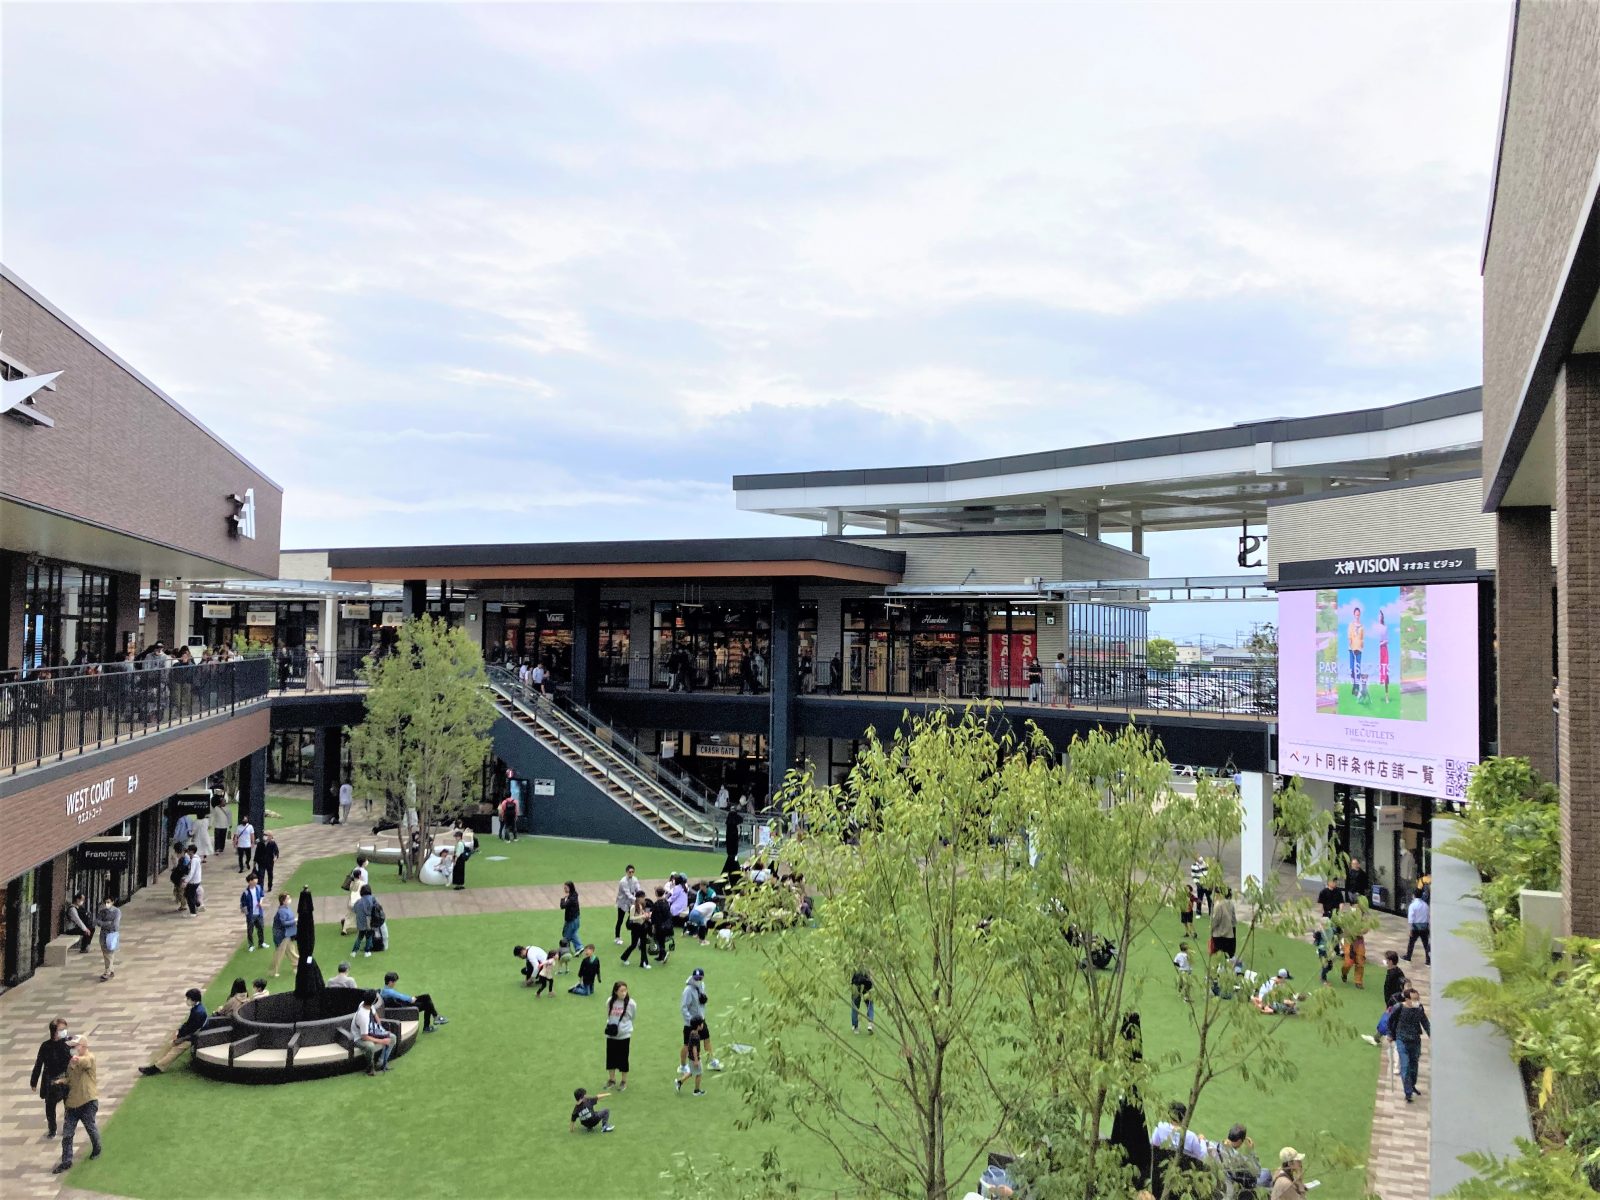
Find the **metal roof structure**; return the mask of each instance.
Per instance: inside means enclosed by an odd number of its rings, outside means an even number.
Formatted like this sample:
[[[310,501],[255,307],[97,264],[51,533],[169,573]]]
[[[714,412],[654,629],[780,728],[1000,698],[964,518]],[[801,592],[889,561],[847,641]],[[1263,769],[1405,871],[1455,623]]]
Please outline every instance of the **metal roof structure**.
[[[1482,455],[1482,390],[1474,387],[1395,405],[1300,418],[1245,422],[1222,428],[951,464],[734,476],[733,485],[739,509],[822,521],[830,534],[850,527],[895,532],[974,531],[1024,528],[1072,528],[1092,536],[1116,527],[1148,531],[1225,527],[1263,521],[1272,500],[1402,479],[1421,479],[1479,469]]]

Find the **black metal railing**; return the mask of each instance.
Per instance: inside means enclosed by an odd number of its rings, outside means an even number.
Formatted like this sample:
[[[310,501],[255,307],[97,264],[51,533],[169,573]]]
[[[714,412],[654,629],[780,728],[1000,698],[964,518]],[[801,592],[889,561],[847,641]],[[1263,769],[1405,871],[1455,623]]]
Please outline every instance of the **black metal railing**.
[[[61,668],[31,673],[33,677],[0,681],[0,772],[10,773],[90,752],[146,733],[232,710],[268,695],[270,663],[262,658],[192,665],[111,664],[106,667]]]
[[[1211,667],[1190,663],[1162,670],[1134,664],[1076,663],[1058,672],[1052,664],[1045,664],[1037,684],[1011,679],[998,683],[970,670],[930,673],[915,690],[909,686],[909,678],[896,679],[892,671],[877,673],[883,678],[845,679],[838,693],[824,686],[811,694],[821,696],[834,694],[864,698],[943,700],[954,704],[991,699],[1007,704],[1031,704],[1129,712],[1148,711],[1270,716],[1278,713],[1277,671],[1272,667]]]

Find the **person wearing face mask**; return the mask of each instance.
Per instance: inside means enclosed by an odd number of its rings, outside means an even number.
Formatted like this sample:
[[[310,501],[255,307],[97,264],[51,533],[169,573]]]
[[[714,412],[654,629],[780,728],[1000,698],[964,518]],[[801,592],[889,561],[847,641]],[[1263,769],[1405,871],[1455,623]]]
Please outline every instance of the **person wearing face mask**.
[[[92,1149],[91,1158],[98,1158],[103,1152],[97,1124],[98,1098],[97,1065],[87,1039],[80,1036],[74,1040],[71,1059],[67,1069],[68,1090],[66,1100],[65,1121],[62,1139],[62,1158],[52,1173],[65,1173],[73,1164],[73,1142],[78,1124],[82,1124],[89,1137]]]
[[[115,958],[120,940],[120,925],[121,913],[110,896],[102,900],[102,905],[96,916],[96,923],[99,933],[104,969],[100,978],[103,982],[115,976]]]
[[[44,1103],[47,1122],[47,1138],[57,1137],[57,1108],[67,1096],[67,1067],[72,1055],[68,1040],[68,1024],[65,1019],[57,1018],[48,1022],[49,1037],[40,1044],[30,1078],[30,1089],[36,1089]]]

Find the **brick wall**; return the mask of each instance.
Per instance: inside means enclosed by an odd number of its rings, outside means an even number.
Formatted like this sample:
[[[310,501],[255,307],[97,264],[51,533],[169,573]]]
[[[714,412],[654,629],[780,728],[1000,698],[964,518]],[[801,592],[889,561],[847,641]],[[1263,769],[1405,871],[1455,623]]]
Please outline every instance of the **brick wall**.
[[[68,771],[45,769],[15,777],[18,784],[0,796],[0,880],[6,881],[106,830],[267,744],[270,736],[270,716],[266,704],[258,704],[243,715],[212,719],[167,735],[154,735],[131,742],[127,751],[109,750],[83,756],[77,769]],[[86,824],[67,811],[67,798],[82,788],[109,781],[111,793]],[[45,780],[28,788],[28,774],[46,776]],[[129,790],[129,776],[137,776],[137,787]]]
[[[1557,524],[1559,554],[1557,572],[1561,705],[1559,735],[1561,766],[1562,840],[1565,922],[1572,935],[1600,937],[1600,765],[1594,756],[1600,751],[1600,576],[1600,355],[1581,355],[1569,359],[1557,383],[1555,399]]]
[[[1493,477],[1523,383],[1539,349],[1546,319],[1562,281],[1562,268],[1577,229],[1586,214],[1584,202],[1600,148],[1600,123],[1593,117],[1600,104],[1600,72],[1594,69],[1600,53],[1600,5],[1586,0],[1541,0],[1518,6],[1502,139],[1484,269],[1484,457],[1486,482]]]
[[[1553,644],[1552,574],[1550,564],[1551,510],[1531,508],[1501,508],[1494,518],[1499,568],[1496,575],[1497,703],[1499,718],[1499,753],[1526,757],[1545,779],[1555,779],[1555,724],[1550,708]]]

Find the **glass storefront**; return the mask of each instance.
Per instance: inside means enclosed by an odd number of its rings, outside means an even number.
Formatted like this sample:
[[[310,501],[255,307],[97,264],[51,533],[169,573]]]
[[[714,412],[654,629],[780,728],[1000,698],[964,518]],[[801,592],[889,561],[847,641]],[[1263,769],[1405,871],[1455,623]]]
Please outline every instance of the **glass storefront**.
[[[491,602],[485,605],[485,647],[489,661],[542,663],[553,672],[558,680],[570,680],[573,642],[572,611],[568,605],[545,607],[532,604]]]
[[[759,801],[765,796],[767,788],[767,741],[765,735],[756,734],[660,731],[655,734],[654,747],[659,758],[696,779],[713,795],[726,784],[734,801],[747,794]],[[651,749],[650,738],[647,734],[641,742],[642,748]]]
[[[628,686],[630,669],[629,662],[631,635],[631,604],[627,601],[602,602],[599,607],[599,623],[597,632],[599,669],[598,686],[624,687]]]
[[[27,563],[24,588],[21,666],[25,671],[74,663],[103,663],[117,658],[114,576],[88,567],[48,560],[32,560]]]
[[[268,750],[267,781],[273,783],[308,785],[313,784],[316,736],[315,729],[277,729],[272,732]],[[349,737],[339,737],[339,743],[341,750],[338,779],[353,778],[354,772]]]
[[[1340,784],[1335,785],[1335,825],[1339,846],[1346,855],[1362,861],[1368,872],[1372,889],[1369,899],[1374,909],[1403,914],[1415,890],[1419,879],[1431,873],[1431,843],[1430,824],[1435,811],[1432,798]]]
[[[652,605],[651,686],[667,688],[674,685],[672,664],[680,653],[684,656],[683,682],[694,689],[762,693],[770,689],[770,603],[763,601],[710,602],[698,605],[661,600]]]

